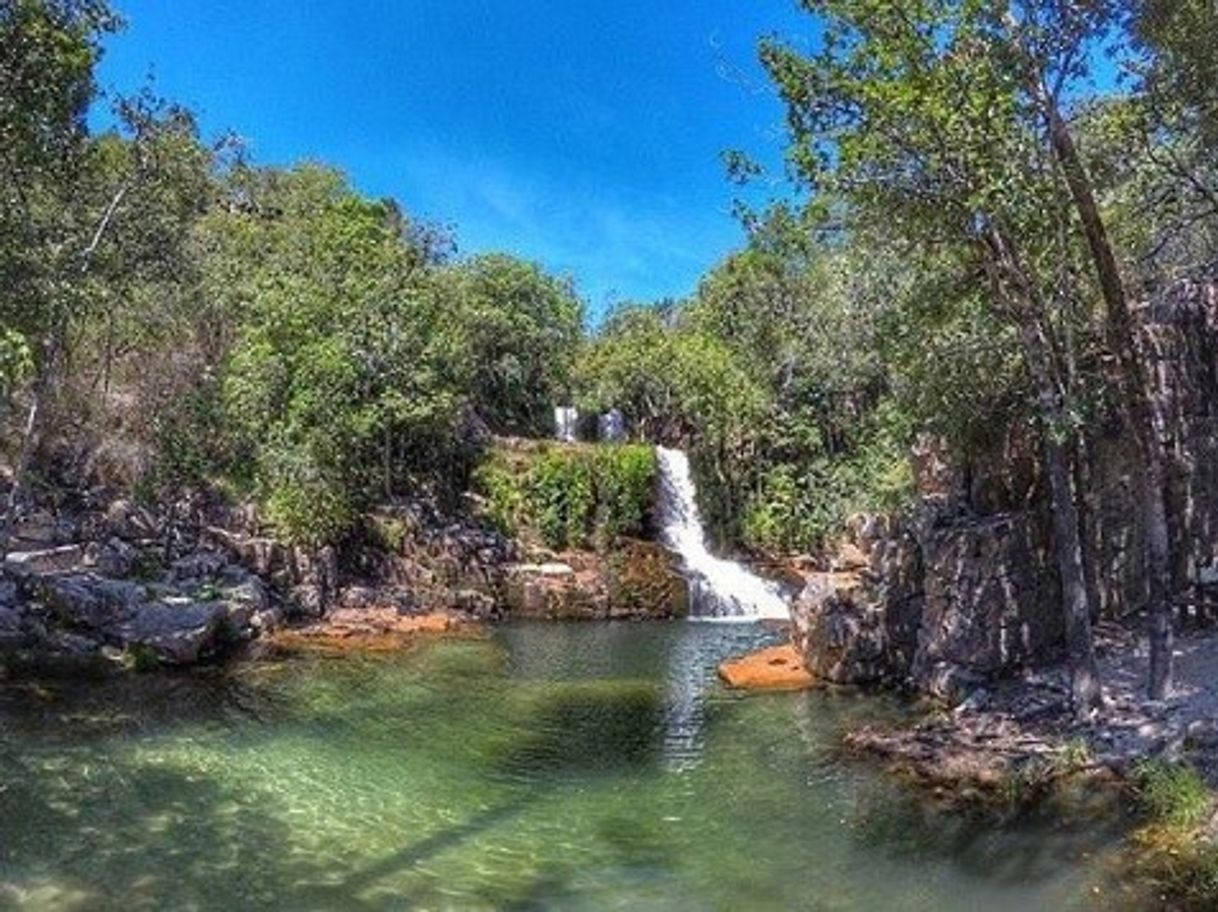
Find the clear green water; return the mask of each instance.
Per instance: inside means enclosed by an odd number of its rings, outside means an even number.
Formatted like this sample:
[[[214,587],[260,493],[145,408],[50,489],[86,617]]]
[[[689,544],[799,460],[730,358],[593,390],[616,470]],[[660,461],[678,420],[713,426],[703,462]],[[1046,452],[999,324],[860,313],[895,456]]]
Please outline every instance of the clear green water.
[[[715,662],[756,644],[765,634],[748,627],[677,624],[513,625],[483,640],[434,642],[397,656],[293,659],[183,675],[0,686],[0,909],[276,909],[971,910],[1014,910],[1112,907],[1090,897],[1104,853],[1116,840],[1118,823],[1083,812],[1050,819],[997,820],[941,813],[867,765],[834,757],[833,742],[841,727],[897,710],[874,698],[816,693],[741,697],[714,682]]]

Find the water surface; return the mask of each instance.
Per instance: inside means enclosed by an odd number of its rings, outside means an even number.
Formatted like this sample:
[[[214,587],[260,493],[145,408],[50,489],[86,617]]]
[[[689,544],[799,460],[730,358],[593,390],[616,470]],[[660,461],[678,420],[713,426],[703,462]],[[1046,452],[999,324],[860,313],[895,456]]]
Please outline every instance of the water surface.
[[[1006,820],[942,812],[864,763],[843,761],[833,749],[842,727],[900,710],[877,697],[821,693],[739,696],[714,681],[714,664],[764,639],[757,627],[672,623],[509,625],[482,639],[439,641],[393,656],[304,657],[175,675],[151,675],[95,681],[0,684],[0,909],[242,909],[907,910],[1004,910],[1112,908],[1099,861],[1117,840],[1119,823],[1085,813]]]

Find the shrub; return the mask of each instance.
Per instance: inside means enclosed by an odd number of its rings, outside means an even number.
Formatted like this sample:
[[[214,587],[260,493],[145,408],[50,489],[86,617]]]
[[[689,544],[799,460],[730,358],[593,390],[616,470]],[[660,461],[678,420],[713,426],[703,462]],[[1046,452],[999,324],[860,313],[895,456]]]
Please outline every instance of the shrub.
[[[1134,784],[1135,793],[1139,804],[1155,824],[1190,829],[1203,823],[1211,809],[1211,796],[1208,788],[1197,771],[1189,766],[1158,761],[1144,761],[1136,768]]]
[[[646,531],[656,473],[655,451],[649,446],[626,445],[589,447],[547,447],[527,456],[495,450],[474,472],[474,486],[485,502],[484,515],[507,534],[539,538],[548,548],[607,546],[620,535],[641,535]]]

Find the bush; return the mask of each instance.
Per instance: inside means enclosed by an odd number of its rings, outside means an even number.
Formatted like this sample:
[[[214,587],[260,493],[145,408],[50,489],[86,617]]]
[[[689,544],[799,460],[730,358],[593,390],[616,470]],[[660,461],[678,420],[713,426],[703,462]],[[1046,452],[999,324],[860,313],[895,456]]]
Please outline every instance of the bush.
[[[646,531],[656,473],[655,451],[649,446],[625,445],[590,447],[547,447],[532,455],[496,451],[475,471],[474,486],[485,501],[484,514],[505,533],[525,538],[536,537],[549,548],[605,546],[620,535],[641,535]]]
[[[1157,761],[1145,761],[1139,764],[1135,772],[1135,793],[1139,804],[1155,824],[1178,828],[1191,829],[1201,825],[1208,816],[1211,806],[1211,796],[1208,788],[1197,771],[1188,766]]]
[[[536,465],[526,482],[525,497],[527,507],[544,542],[550,547],[579,546],[584,545],[585,533],[592,530],[596,506],[596,496],[592,462],[582,454],[568,454],[559,451],[546,454]]]

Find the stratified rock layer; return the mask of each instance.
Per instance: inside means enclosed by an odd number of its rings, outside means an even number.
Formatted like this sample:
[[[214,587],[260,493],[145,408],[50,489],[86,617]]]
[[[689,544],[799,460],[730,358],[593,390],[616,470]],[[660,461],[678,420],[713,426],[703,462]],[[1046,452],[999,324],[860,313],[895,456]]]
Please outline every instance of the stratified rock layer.
[[[849,526],[834,573],[814,574],[793,607],[793,638],[813,673],[828,680],[851,683],[891,683],[950,698],[960,697],[990,678],[1059,658],[1063,647],[1059,581],[1053,555],[1049,504],[1034,445],[1020,429],[1011,429],[993,450],[968,465],[958,465],[927,440],[914,459],[922,504],[899,522],[889,517],[857,517]],[[1139,310],[1139,343],[1151,369],[1168,470],[1168,507],[1173,558],[1173,594],[1180,624],[1212,620],[1218,601],[1218,283],[1187,281],[1178,283]],[[1093,423],[1077,473],[1082,482],[1082,531],[1089,588],[1099,616],[1119,620],[1145,603],[1144,533],[1135,493],[1142,468],[1119,411]]]

